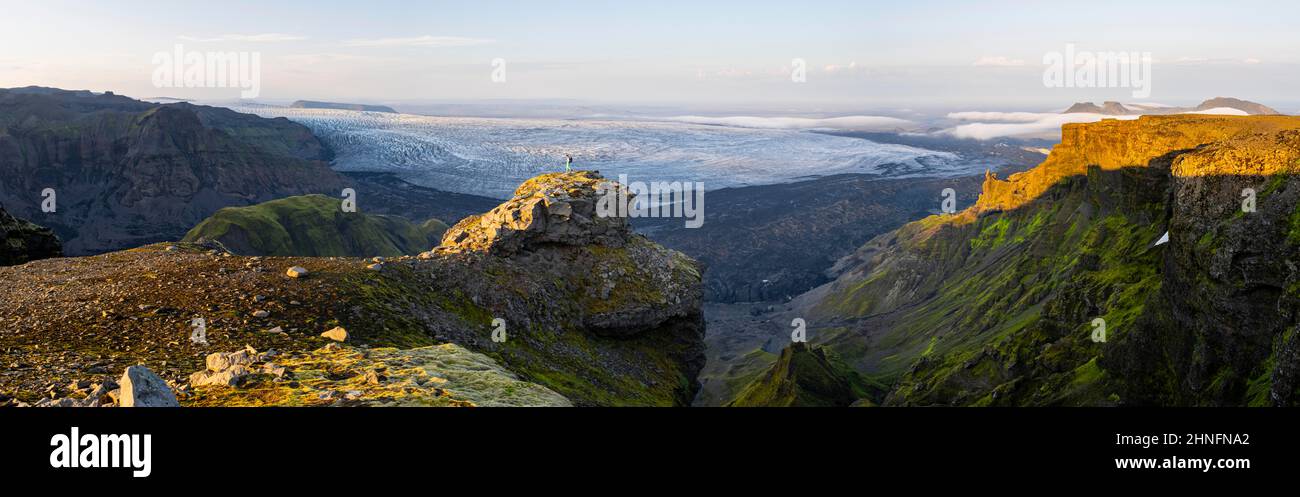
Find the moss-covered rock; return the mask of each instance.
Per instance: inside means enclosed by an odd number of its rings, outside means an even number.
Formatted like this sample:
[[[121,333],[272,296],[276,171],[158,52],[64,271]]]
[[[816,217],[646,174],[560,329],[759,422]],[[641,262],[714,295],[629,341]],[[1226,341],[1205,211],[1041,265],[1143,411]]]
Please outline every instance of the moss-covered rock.
[[[243,379],[235,386],[201,386],[184,396],[184,406],[310,406],[491,407],[506,406],[561,407],[572,405],[566,398],[543,386],[523,381],[488,357],[454,344],[443,344],[407,349],[385,348],[368,349],[337,345],[272,357],[266,364],[285,369],[279,376],[259,371]]]
[[[846,367],[821,347],[811,347],[801,342],[786,347],[770,369],[744,388],[728,406],[738,407],[843,407],[857,403],[861,399],[866,399],[858,405],[872,405],[871,397],[879,397],[883,390],[877,386],[871,385],[856,372]]]

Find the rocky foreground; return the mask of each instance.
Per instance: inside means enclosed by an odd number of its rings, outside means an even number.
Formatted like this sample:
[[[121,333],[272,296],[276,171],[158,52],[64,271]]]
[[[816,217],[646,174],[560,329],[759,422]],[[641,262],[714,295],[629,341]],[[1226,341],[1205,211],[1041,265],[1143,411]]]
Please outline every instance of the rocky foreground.
[[[123,373],[130,366],[144,365],[183,406],[322,405],[688,405],[698,387],[696,378],[703,363],[700,271],[695,262],[629,231],[625,219],[595,216],[596,187],[607,182],[594,172],[544,175],[521,186],[512,199],[486,214],[466,219],[448,231],[441,246],[415,257],[379,258],[241,257],[214,247],[188,243],[163,243],[91,257],[48,259],[0,269],[11,290],[0,296],[0,402],[12,405],[124,405]]]

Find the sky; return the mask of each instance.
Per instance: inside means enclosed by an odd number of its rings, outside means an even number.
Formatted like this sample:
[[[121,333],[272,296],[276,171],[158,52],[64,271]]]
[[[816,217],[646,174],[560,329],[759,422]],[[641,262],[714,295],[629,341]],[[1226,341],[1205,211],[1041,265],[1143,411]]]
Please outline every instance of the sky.
[[[1300,83],[1300,32],[1291,25],[1300,15],[1300,2],[1111,2],[783,1],[658,1],[654,2],[562,1],[359,2],[309,1],[245,2],[0,0],[0,88],[33,85],[115,92],[136,97],[239,99],[241,91],[231,88],[177,88],[157,85],[157,53],[225,52],[256,53],[260,58],[257,101],[307,99],[366,102],[547,100],[818,109],[832,113],[849,109],[940,107],[1007,110],[1063,108],[1076,100],[1142,101],[1182,105],[1221,95],[1259,101],[1292,113],[1300,109],[1292,90]],[[1151,56],[1150,97],[1135,98],[1131,87],[1067,88],[1044,85],[1045,55],[1064,51],[1070,43],[1079,51],[1145,53]],[[803,82],[791,80],[797,58],[805,66]]]

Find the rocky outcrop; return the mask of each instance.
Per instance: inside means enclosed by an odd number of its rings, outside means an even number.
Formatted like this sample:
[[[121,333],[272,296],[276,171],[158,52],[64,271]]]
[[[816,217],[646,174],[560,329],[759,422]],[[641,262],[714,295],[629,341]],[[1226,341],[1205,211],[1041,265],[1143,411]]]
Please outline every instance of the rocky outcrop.
[[[627,203],[635,197],[618,183],[604,179],[598,172],[578,171],[578,172],[545,174],[526,181],[515,192],[513,197],[485,214],[465,218],[446,232],[438,249],[442,253],[471,252],[485,252],[497,255],[509,255],[551,244],[572,246],[589,245],[620,247],[629,239],[630,229],[627,217],[603,215],[597,208],[603,198]]]
[[[119,407],[180,407],[176,397],[167,383],[148,368],[142,365],[127,367],[119,381],[120,389]]]
[[[827,353],[827,349],[820,347],[811,347],[801,342],[792,344],[783,349],[778,359],[767,372],[744,388],[728,406],[735,407],[845,407],[868,396],[866,382],[855,372],[845,367]]]
[[[0,206],[0,266],[21,264],[34,260],[62,256],[62,246],[58,239],[51,230],[17,218],[13,217]]]

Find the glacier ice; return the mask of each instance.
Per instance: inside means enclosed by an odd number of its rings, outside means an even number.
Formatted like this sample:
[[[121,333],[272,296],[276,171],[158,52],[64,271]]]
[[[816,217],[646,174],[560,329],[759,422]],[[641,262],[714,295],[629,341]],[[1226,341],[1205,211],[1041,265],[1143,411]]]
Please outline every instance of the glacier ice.
[[[572,154],[577,168],[599,170],[609,178],[625,173],[633,181],[697,181],[707,189],[777,183],[839,173],[869,173],[896,177],[949,176],[978,173],[983,167],[952,153],[800,130],[743,128],[664,121],[449,117],[318,109],[301,109],[264,105],[239,105],[230,108],[267,117],[284,117],[307,126],[337,153],[333,166],[340,171],[390,171],[413,183],[442,190],[504,198],[523,180],[544,172],[564,170],[564,154]]]

